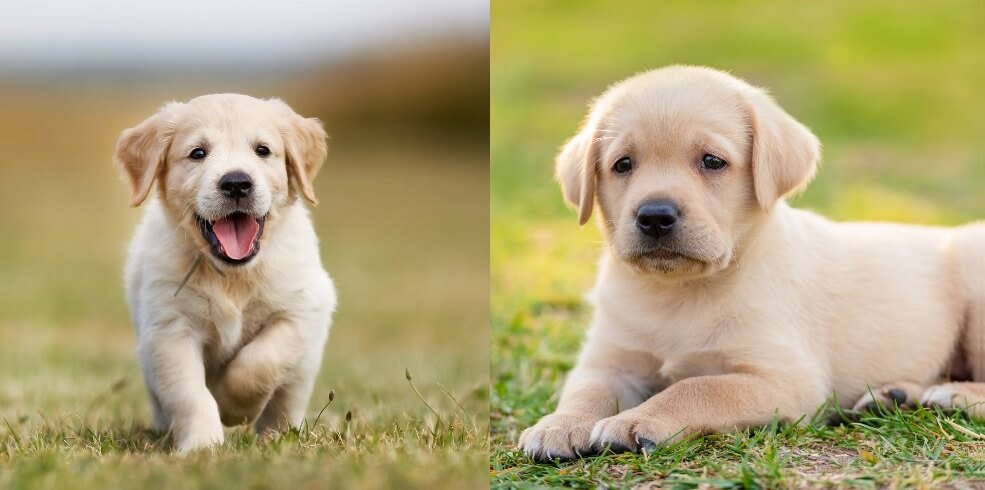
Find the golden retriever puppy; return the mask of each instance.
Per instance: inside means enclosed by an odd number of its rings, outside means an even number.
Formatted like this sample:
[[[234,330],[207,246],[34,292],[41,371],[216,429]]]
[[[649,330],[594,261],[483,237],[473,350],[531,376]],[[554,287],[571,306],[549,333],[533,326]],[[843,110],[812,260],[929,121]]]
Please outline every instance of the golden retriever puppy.
[[[278,99],[262,100],[243,95],[221,94],[198,97],[186,103],[168,103],[148,119],[120,134],[114,159],[130,184],[134,207],[144,202],[156,181],[157,195],[151,198],[131,243],[125,270],[125,289],[138,342],[138,355],[150,398],[155,429],[170,432],[179,453],[223,442],[223,426],[255,422],[258,433],[300,425],[318,373],[336,301],[333,283],[321,264],[318,243],[309,215],[298,194],[315,203],[312,181],[326,156],[325,133],[319,120],[301,117]]]
[[[608,448],[643,452],[692,434],[727,431],[766,424],[775,416],[791,422],[813,413],[831,394],[846,405],[864,408],[875,402],[906,405],[920,401],[948,407],[969,406],[972,413],[985,417],[985,378],[985,225],[948,229],[880,223],[835,223],[811,212],[790,208],[783,198],[809,183],[819,163],[819,142],[809,129],[789,116],[765,92],[723,72],[701,67],[674,66],[647,72],[614,85],[595,101],[581,131],[565,145],[557,160],[557,175],[567,200],[578,208],[583,225],[597,204],[606,244],[591,298],[595,314],[576,367],[569,374],[556,411],[522,433],[518,445],[534,459],[570,458]]]

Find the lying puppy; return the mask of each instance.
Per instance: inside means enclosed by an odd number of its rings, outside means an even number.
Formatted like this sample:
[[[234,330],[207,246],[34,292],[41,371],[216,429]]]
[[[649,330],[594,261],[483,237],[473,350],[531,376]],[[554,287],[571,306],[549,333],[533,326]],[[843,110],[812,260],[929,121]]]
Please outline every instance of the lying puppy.
[[[556,410],[520,436],[519,447],[534,459],[571,458],[609,447],[618,450],[646,451],[694,433],[721,432],[769,423],[774,415],[791,422],[813,413],[832,393],[847,406],[866,407],[872,402],[908,404],[918,400],[947,407],[969,406],[973,415],[985,416],[985,382],[985,225],[948,229],[877,223],[836,223],[809,212],[790,208],[782,199],[810,182],[819,160],[819,143],[810,130],[787,114],[763,91],[722,72],[706,68],[673,66],[645,73],[614,85],[595,101],[581,131],[565,145],[557,160],[557,172],[566,200],[578,207],[582,225],[589,219],[597,200],[606,246],[593,292],[594,318],[576,366],[569,375]]]
[[[290,179],[305,198],[316,203],[312,182],[326,155],[326,136],[319,120],[302,118],[278,99],[261,100],[242,95],[225,94],[201,96],[186,103],[168,103],[138,126],[122,131],[114,158],[132,187],[132,206],[141,205],[157,181],[157,197],[151,198],[130,247],[125,273],[127,297],[138,341],[138,356],[150,397],[155,429],[170,430],[179,453],[223,442],[223,426],[254,422],[258,433],[300,425],[319,369],[336,299],[333,283],[321,265],[317,239],[307,211]]]

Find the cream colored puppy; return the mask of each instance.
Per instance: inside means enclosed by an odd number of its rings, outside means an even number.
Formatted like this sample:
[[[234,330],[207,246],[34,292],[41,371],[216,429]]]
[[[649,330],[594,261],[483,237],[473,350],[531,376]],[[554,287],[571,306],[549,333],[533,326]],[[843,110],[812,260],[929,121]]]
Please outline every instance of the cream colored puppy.
[[[151,198],[130,247],[125,273],[127,298],[138,341],[138,356],[150,397],[155,429],[170,430],[179,453],[223,442],[223,426],[254,422],[258,433],[300,425],[318,372],[336,301],[334,285],[320,262],[318,243],[309,215],[296,190],[314,204],[312,182],[326,155],[326,136],[319,120],[302,118],[278,99],[260,100],[241,94],[204,95],[185,103],[169,103],[138,126],[125,130],[119,138],[114,159],[132,186],[132,205],[141,205],[156,182],[157,196]]]
[[[819,160],[819,143],[809,129],[789,116],[763,91],[720,71],[675,65],[645,73],[616,84],[595,101],[581,131],[567,143],[557,159],[557,174],[567,200],[578,207],[583,225],[597,203],[607,243],[593,292],[594,317],[577,365],[567,378],[557,410],[520,435],[520,448],[535,459],[570,458],[608,447],[618,450],[649,450],[693,433],[728,431],[768,423],[774,415],[790,422],[811,414],[833,393],[846,406],[868,407],[870,389],[882,403],[912,404],[914,399],[949,407],[985,402],[985,263],[985,225],[948,229],[877,223],[835,223],[813,213],[791,208],[782,199],[810,182]],[[970,411],[985,417],[985,406],[976,405]]]

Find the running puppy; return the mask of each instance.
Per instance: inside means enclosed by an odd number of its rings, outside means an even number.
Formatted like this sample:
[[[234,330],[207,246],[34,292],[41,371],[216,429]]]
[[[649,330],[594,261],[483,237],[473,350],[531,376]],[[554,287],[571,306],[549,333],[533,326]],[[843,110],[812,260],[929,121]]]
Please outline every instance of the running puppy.
[[[278,99],[262,100],[242,95],[224,94],[200,96],[186,103],[169,102],[148,119],[120,134],[114,159],[130,184],[133,207],[144,202],[156,182],[157,196],[150,198],[129,249],[125,272],[127,299],[137,336],[139,360],[150,396],[154,429],[171,432],[179,453],[206,447],[223,442],[223,425],[254,423],[258,433],[300,425],[318,373],[336,301],[333,283],[321,264],[317,239],[308,213],[299,195],[316,204],[312,182],[326,155],[325,133],[319,120],[303,118]]]
[[[910,405],[918,401],[949,407],[971,405],[971,414],[985,417],[985,225],[973,225],[952,229],[877,223],[835,223],[816,214],[788,207],[783,198],[805,186],[815,174],[821,149],[813,133],[781,109],[765,92],[723,72],[701,67],[673,66],[644,73],[614,85],[596,100],[580,132],[566,144],[557,159],[557,174],[567,201],[577,207],[583,225],[597,207],[607,244],[591,296],[595,314],[577,365],[568,377],[556,411],[522,434],[518,443],[525,453],[538,460],[584,456],[607,446],[616,450],[646,451],[694,433],[729,431],[768,423],[775,414],[790,422],[813,412],[833,393],[847,406],[866,407],[871,403]]]

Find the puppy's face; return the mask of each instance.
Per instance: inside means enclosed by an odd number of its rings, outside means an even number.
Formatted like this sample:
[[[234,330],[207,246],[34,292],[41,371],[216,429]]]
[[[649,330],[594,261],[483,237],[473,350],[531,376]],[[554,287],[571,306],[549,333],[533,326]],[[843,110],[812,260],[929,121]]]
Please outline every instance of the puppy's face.
[[[612,248],[621,258],[643,270],[653,270],[668,274],[694,274],[723,267],[730,262],[738,236],[748,225],[755,202],[748,159],[749,142],[744,115],[734,94],[692,92],[683,94],[665,90],[658,92],[663,98],[655,100],[647,92],[626,94],[613,104],[598,131],[599,161],[597,187],[599,207]]]
[[[818,153],[817,141],[809,131],[784,113],[763,92],[719,71],[689,67],[672,67],[650,72],[617,84],[597,100],[582,131],[566,145],[558,159],[558,175],[569,201],[579,206],[583,223],[589,218],[596,194],[603,227],[613,254],[638,270],[674,279],[710,275],[729,267],[759,221],[778,199],[803,184],[813,175]]]
[[[146,197],[153,180],[158,179],[160,198],[171,217],[198,248],[209,253],[220,265],[235,266],[251,263],[260,252],[265,230],[276,223],[282,210],[297,198],[289,182],[293,176],[304,195],[314,202],[311,182],[325,155],[325,135],[318,120],[303,119],[278,100],[261,100],[241,95],[224,94],[199,97],[187,103],[170,103],[137,127],[124,131],[117,146],[117,159],[132,183],[134,206]]]

